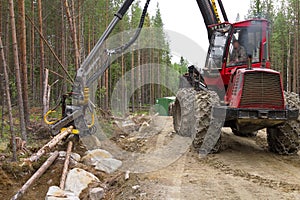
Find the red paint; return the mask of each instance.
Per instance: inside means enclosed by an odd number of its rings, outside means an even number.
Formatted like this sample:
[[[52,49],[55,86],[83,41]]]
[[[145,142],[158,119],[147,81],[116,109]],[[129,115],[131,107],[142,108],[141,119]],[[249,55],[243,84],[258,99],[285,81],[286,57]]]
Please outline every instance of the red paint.
[[[209,64],[209,57],[213,61],[213,55],[218,55],[216,49],[212,50],[213,47],[210,47],[207,60],[206,66],[204,69],[204,76],[205,82],[209,87],[218,89],[216,90],[221,90],[225,87],[227,89],[226,94],[224,98],[224,102],[229,106],[235,108],[255,108],[278,109],[285,109],[284,104],[282,81],[279,77],[280,83],[277,83],[278,87],[278,92],[280,87],[282,100],[281,104],[279,106],[278,100],[276,105],[271,105],[258,102],[253,104],[241,105],[242,92],[244,87],[244,78],[245,74],[252,72],[253,73],[268,73],[280,76],[279,72],[270,69],[271,65],[270,62],[269,49],[269,44],[266,43],[269,37],[269,21],[262,19],[253,19],[232,24],[231,25],[232,28],[227,32],[225,32],[227,35],[227,40],[223,49],[224,53],[222,60],[221,66],[217,66],[217,68],[211,69],[210,66],[215,66],[217,62],[212,62],[215,65]],[[248,67],[245,63],[235,66],[227,66],[227,61],[230,50],[229,47],[234,34],[237,34],[237,30],[239,35],[242,35],[242,31],[244,31],[248,34],[243,33],[246,38],[248,44],[254,44],[249,42],[250,38],[249,33],[252,34],[254,43],[260,38],[260,43],[258,44],[252,45],[252,48],[248,47],[251,51],[257,53],[259,49],[261,54],[256,54],[256,62],[252,64],[252,69],[245,69]],[[235,92],[235,83],[240,80],[240,88]],[[265,68],[262,68],[263,56],[265,59]],[[221,39],[224,36],[220,36]],[[214,41],[212,39],[211,43]],[[256,89],[254,87],[253,91]],[[212,28],[215,26],[211,26]],[[259,30],[256,32],[254,31]]]

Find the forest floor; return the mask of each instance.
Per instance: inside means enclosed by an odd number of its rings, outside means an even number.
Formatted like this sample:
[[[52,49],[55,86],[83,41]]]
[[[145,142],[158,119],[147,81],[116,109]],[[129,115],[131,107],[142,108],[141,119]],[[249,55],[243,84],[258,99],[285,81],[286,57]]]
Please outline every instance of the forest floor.
[[[188,200],[199,199],[300,199],[300,155],[288,156],[281,156],[268,152],[265,130],[261,130],[256,137],[240,137],[233,135],[230,129],[222,128],[222,149],[220,153],[200,158],[192,148],[185,148],[189,141],[173,133],[172,117],[166,117],[156,116],[147,128],[141,131],[143,137],[131,134],[125,134],[116,127],[113,136],[109,142],[112,142],[122,149],[135,154],[144,154],[147,158],[137,158],[134,163],[130,159],[127,163],[124,154],[116,153],[111,145],[105,145],[105,141],[102,146],[123,161],[123,168],[110,176],[86,166],[84,169],[93,173],[102,181],[113,179],[104,199],[157,199],[161,200],[178,199]],[[16,163],[9,162],[6,152],[0,153],[0,193],[1,199],[9,199],[28,179],[41,163],[37,163],[31,168],[21,167]],[[58,185],[64,161],[56,161],[36,183],[32,186],[23,199],[44,199],[50,185]],[[86,150],[82,144],[78,143],[73,151],[83,155]],[[131,171],[129,180],[123,179],[126,170]],[[59,145],[57,150],[66,149],[66,144]],[[50,139],[39,140],[39,147]],[[167,154],[160,152],[162,149]]]

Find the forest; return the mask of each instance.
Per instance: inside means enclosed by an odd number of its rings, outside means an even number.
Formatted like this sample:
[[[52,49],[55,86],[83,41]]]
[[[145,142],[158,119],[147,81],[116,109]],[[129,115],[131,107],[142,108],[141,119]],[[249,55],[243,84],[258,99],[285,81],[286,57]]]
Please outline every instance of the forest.
[[[0,70],[1,77],[0,88],[3,94],[0,99],[2,121],[1,138],[9,131],[19,133],[23,140],[27,140],[27,129],[30,124],[42,121],[42,115],[50,108],[59,103],[61,96],[72,89],[71,80],[75,78],[76,71],[92,49],[122,3],[122,0],[58,0],[48,1],[36,0],[32,1],[22,0],[8,0],[0,2],[0,45],[1,49]],[[276,2],[269,0],[252,0],[248,15],[243,18],[263,17],[271,22],[271,56],[272,68],[281,72],[283,79],[283,84],[286,90],[299,93],[300,89],[299,50],[299,0],[281,0]],[[160,30],[152,36],[159,37],[167,50],[147,49],[138,50],[124,54],[114,61],[98,81],[96,100],[97,106],[104,110],[109,110],[110,106],[112,90],[120,78],[128,71],[145,63],[161,63],[174,69],[182,74],[187,71],[188,62],[182,58],[179,63],[172,63],[172,56],[169,49],[169,42],[163,30],[164,25],[158,3],[154,16],[146,15],[144,27],[152,27]],[[141,107],[153,104],[156,98],[175,95],[163,86],[153,84],[144,86],[131,97],[132,111]],[[138,25],[143,6],[140,1],[135,1],[130,10],[116,28],[113,34],[136,28]],[[168,82],[167,70],[160,68],[156,73],[162,82]],[[35,110],[39,110],[40,119],[31,116]],[[145,78],[153,76],[151,72],[140,77]],[[16,119],[13,118],[12,112],[18,113]],[[19,126],[14,126],[14,122]]]
[[[219,80],[219,71],[209,67],[204,70],[191,72],[189,65],[194,64],[182,56],[172,52],[172,44],[164,22],[169,13],[162,13],[158,0],[150,2],[156,4],[155,9],[143,14],[145,0],[135,0],[132,5],[100,49],[103,54],[97,54],[89,64],[98,66],[87,72],[94,78],[90,86],[80,88],[80,94],[76,93],[76,77],[97,46],[99,39],[123,4],[123,0],[0,0],[0,97],[0,194],[1,198],[22,199],[197,199],[216,199],[223,197],[230,199],[300,199],[299,170],[299,128],[300,116],[296,119],[295,112],[299,113],[300,75],[299,63],[300,59],[300,0],[248,0],[250,5],[246,16],[237,15],[230,23],[256,18],[268,20],[270,27],[266,34],[270,42],[269,49],[263,40],[259,40],[256,52],[270,52],[271,68],[280,72],[285,98],[285,102],[281,90],[277,93],[280,98],[280,108],[252,107],[231,107],[227,96],[219,101],[219,95],[204,84],[196,84],[205,79],[199,75],[207,69]],[[265,72],[269,72],[277,76],[275,89],[279,88],[280,74],[267,69],[260,69],[258,79],[249,79],[256,86],[243,89],[240,73],[251,74],[255,65],[265,68],[264,53],[260,53],[260,61],[251,65],[251,55],[247,58],[245,51],[245,59],[232,70],[228,70],[228,86],[237,96],[242,94],[241,90],[250,92],[249,102],[257,101],[255,94],[274,96],[271,90],[266,89]],[[225,67],[230,45],[231,35],[236,32],[226,24],[211,26],[209,32],[217,29],[224,42],[220,63]],[[144,18],[144,26],[139,37],[128,50],[115,53],[128,44],[141,23]],[[171,97],[166,104],[166,116],[154,109],[161,97]],[[243,117],[221,123],[216,116],[227,118],[230,108]],[[185,74],[195,88],[186,87],[178,89],[180,78]],[[114,112],[115,107],[127,108],[124,116]],[[65,120],[69,121],[55,130],[51,125]],[[217,150],[205,148],[212,140]],[[99,77],[97,71],[104,65],[108,66]],[[212,9],[216,1],[202,1],[210,4]],[[217,107],[225,113],[213,113]],[[207,51],[215,57],[213,47]],[[63,106],[65,97],[69,106]],[[239,128],[239,120],[245,125]],[[207,39],[206,31],[201,36]],[[169,87],[176,84],[176,89]],[[71,95],[79,97],[71,99]],[[260,20],[251,20],[255,23]]]

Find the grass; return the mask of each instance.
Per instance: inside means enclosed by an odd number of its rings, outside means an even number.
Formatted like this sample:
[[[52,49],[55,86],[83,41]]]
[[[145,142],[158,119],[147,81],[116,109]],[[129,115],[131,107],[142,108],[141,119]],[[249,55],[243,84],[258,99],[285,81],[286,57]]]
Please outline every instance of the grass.
[[[99,125],[100,123],[101,128],[106,136],[107,137],[109,138],[113,136],[114,131],[113,122],[110,120],[99,120]]]

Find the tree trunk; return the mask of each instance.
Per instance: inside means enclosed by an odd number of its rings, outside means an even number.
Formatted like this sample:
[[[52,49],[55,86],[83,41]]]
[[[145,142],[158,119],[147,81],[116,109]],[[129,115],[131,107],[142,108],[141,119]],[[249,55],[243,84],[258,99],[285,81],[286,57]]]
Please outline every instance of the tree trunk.
[[[291,60],[291,45],[290,47],[291,41],[291,35],[289,32],[288,39],[288,47],[287,45],[288,49],[287,62],[287,74],[286,72],[287,78],[287,91],[291,92],[292,90],[292,86],[291,88],[292,82],[292,78],[291,71],[292,73]],[[281,72],[284,73],[284,71]],[[283,68],[282,70],[284,70]]]
[[[88,37],[87,41],[88,39],[87,44],[88,42],[87,47],[87,53],[89,54],[91,50],[91,17],[89,17],[88,24]]]
[[[296,85],[295,91],[298,95],[300,91],[299,90],[299,82],[300,84],[299,77],[299,55],[300,57],[299,50],[299,35],[300,37],[299,33],[300,23],[299,19],[300,15],[299,1],[300,0],[296,1],[296,6],[297,18],[296,16],[297,23],[297,27],[296,25],[297,31],[297,44],[296,42],[297,48],[296,47],[297,51],[297,65],[295,73]]]
[[[0,33],[2,33],[2,11],[3,13],[2,8],[2,1],[0,1],[0,13],[1,11],[0,18]]]
[[[136,79],[137,83],[140,84],[141,80],[141,70],[140,72],[141,66],[141,51],[140,49],[136,51],[138,51],[138,61],[137,65],[138,67]],[[140,111],[141,107],[141,88],[137,88],[137,98],[138,108]]]
[[[24,163],[31,163],[36,161],[40,159],[41,156],[48,152],[55,146],[63,139],[72,132],[73,128],[71,125],[70,127],[58,134],[50,141],[45,145],[36,153],[32,155],[24,160]]]
[[[17,160],[16,151],[16,142],[15,135],[13,127],[14,127],[13,123],[12,108],[10,95],[9,78],[7,71],[7,67],[5,57],[2,40],[1,35],[0,36],[0,43],[1,57],[3,68],[4,77],[5,83],[5,90],[3,99],[4,101],[6,95],[8,111],[9,115],[9,119],[11,136],[12,145],[13,157],[13,161],[15,161]]]
[[[68,168],[70,159],[71,151],[72,153],[73,142],[71,141],[69,141],[67,149],[66,154],[63,170],[60,182],[60,187],[63,191],[65,187],[65,181],[67,176]]]
[[[48,80],[49,70],[47,69],[45,69],[45,73],[44,73],[45,75],[44,80],[44,84],[43,82],[44,87],[43,92],[44,90],[43,99],[43,115],[44,115],[48,112],[49,108],[48,97]]]
[[[4,115],[3,117],[4,111],[5,99],[3,96],[1,99],[1,112],[2,114],[1,119],[1,123],[0,138],[4,137],[3,136],[4,122]],[[1,76],[0,74],[1,80],[0,82],[1,86],[1,91],[4,91],[4,87],[5,83],[3,74],[3,70],[4,69],[0,68],[0,72]],[[0,15],[0,34],[3,34],[2,33],[2,28],[3,24],[2,19],[2,15],[1,13]],[[2,1],[0,1],[0,12],[2,13],[3,12],[2,9]],[[2,64],[2,59],[0,59],[0,66],[4,64]],[[2,35],[0,35],[1,37]]]
[[[20,37],[20,66],[22,77],[22,89],[23,101],[25,120],[26,124],[29,124],[30,121],[29,116],[29,111],[28,92],[28,86],[27,67],[27,63],[26,59],[27,55],[26,48],[26,33],[25,14],[25,1],[23,0],[18,0],[19,19]]]
[[[82,8],[83,2],[82,0],[78,0],[77,7],[78,16],[77,18],[78,30],[77,28],[78,35],[78,42],[79,60],[79,66],[80,66],[82,61],[84,58],[84,26],[83,24],[84,20],[82,20],[82,16],[84,15]]]
[[[26,127],[24,115],[24,109],[23,104],[24,106],[23,100],[22,89],[20,72],[19,57],[18,52],[18,48],[16,34],[15,18],[14,13],[14,7],[13,0],[9,0],[9,6],[11,22],[12,38],[14,61],[15,69],[16,81],[18,96],[19,111],[20,121],[20,127],[23,141],[27,141]]]
[[[44,73],[43,75],[44,71],[45,62],[44,57],[44,45],[43,40],[40,36],[39,42],[40,46],[40,71],[39,69],[40,75],[39,85],[40,87],[40,93],[39,98],[41,105],[42,103],[43,89]],[[43,32],[43,27],[42,10],[42,4],[41,0],[38,0],[38,12],[39,30],[42,34]]]
[[[72,6],[72,14],[71,18],[73,19],[74,34],[74,38],[77,39],[73,42],[75,43],[76,41],[75,50],[75,55],[77,56],[77,60],[78,66],[77,65],[76,70],[80,67],[81,61],[80,47],[79,43],[80,39],[78,39],[78,36],[80,36],[80,31],[76,31],[79,30],[80,25],[78,24],[77,26],[76,20],[75,5],[74,0],[71,0]],[[76,0],[78,1],[78,6],[80,0]],[[80,20],[77,21],[80,23]],[[79,16],[78,17],[79,19]]]
[[[135,81],[134,76],[135,75],[134,72],[134,63],[135,65],[134,60],[134,51],[132,51],[131,54],[131,86],[132,90],[133,90],[135,86],[134,81]],[[135,100],[134,91],[131,92],[132,94],[131,100],[132,104],[132,112],[136,111],[135,110]]]
[[[60,46],[61,50],[61,61],[64,66],[66,66],[66,70],[68,70],[68,66],[66,64],[66,39],[65,41],[66,35],[65,23],[64,12],[64,4],[61,0],[61,48]],[[67,89],[67,84],[63,84],[63,93],[66,93],[68,88]]]
[[[109,89],[108,91],[109,87],[108,88],[109,84],[109,69],[107,69],[105,73],[105,86],[106,90],[105,95],[105,109],[108,110],[109,108]],[[106,20],[105,26],[107,27],[109,22],[108,21],[108,16],[109,2],[110,1],[106,0],[106,12],[105,16]]]
[[[36,87],[34,74],[35,66],[35,36],[34,25],[32,24],[31,23],[30,41],[30,83],[32,95],[32,99],[33,101],[36,100],[37,96],[36,91]],[[34,6],[35,8],[34,3],[35,5],[34,1],[31,1],[31,17],[33,21],[34,19],[34,11],[35,13]]]
[[[159,98],[161,97],[161,84],[160,86],[161,79],[161,75],[160,70],[161,72],[160,59],[160,51],[162,50],[157,50],[157,55],[158,53],[157,58],[157,62],[155,64],[157,67],[157,84],[158,82],[157,86],[156,97]]]
[[[10,36],[9,38],[10,34],[10,16],[11,15],[7,14],[6,25],[6,31],[4,39],[5,37],[5,47],[6,45],[5,57],[7,61],[8,63],[10,59],[10,52],[9,54],[10,50]],[[8,14],[9,12],[9,7],[8,9]]]
[[[66,15],[68,19],[70,29],[72,37],[74,47],[75,55],[75,65],[76,71],[79,67],[80,59],[79,49],[78,51],[77,34],[76,29],[75,20],[74,16],[71,16],[70,8],[69,7],[68,0],[65,0],[64,3],[66,14]],[[74,5],[74,4],[73,0],[71,0],[72,5]]]
[[[21,199],[21,198],[27,190],[35,181],[41,177],[44,173],[52,164],[55,161],[59,154],[58,151],[55,151],[43,164],[34,174],[34,175],[30,177],[30,178],[22,187],[11,199],[12,200],[16,200]]]
[[[297,67],[297,54],[298,56],[297,51],[297,32],[294,37],[294,54],[293,59],[294,57],[293,70],[293,79],[292,88],[292,92],[296,92],[296,90],[297,84],[296,86],[297,80],[296,73],[298,65]]]

